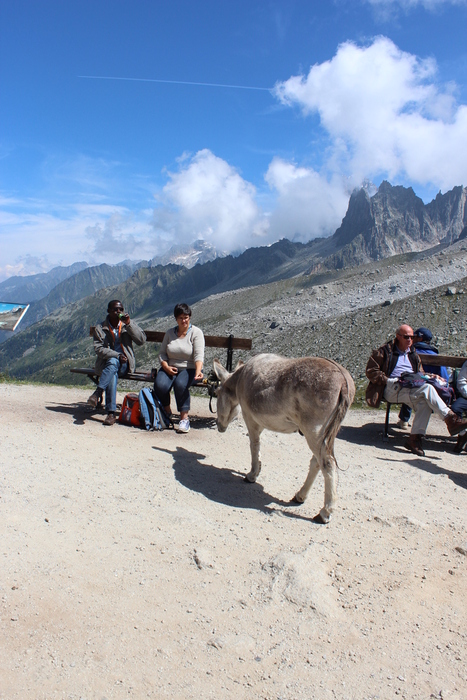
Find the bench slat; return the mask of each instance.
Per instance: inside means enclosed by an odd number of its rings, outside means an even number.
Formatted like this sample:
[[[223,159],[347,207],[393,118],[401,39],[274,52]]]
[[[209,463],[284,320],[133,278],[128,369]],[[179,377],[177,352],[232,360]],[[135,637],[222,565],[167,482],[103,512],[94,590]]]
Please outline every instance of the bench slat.
[[[135,373],[128,373],[121,379],[128,380],[151,382],[154,380],[152,373],[137,372]],[[88,377],[98,376],[93,368],[71,368],[69,372],[90,376]]]
[[[456,368],[462,367],[462,366],[467,359],[466,357],[446,356],[442,355],[434,355],[422,353],[418,353],[422,364],[425,364],[435,366],[442,366]]]
[[[151,373],[135,372],[137,373],[129,373],[120,379],[126,380],[137,381],[153,383],[155,376]],[[98,376],[93,368],[71,368],[69,372],[73,373],[85,375],[97,383]],[[194,381],[192,386],[199,388],[204,388],[209,389],[209,382],[205,376],[203,379]]]
[[[251,350],[252,346],[252,340],[247,338],[238,338],[232,337],[230,346],[230,338],[227,336],[215,336],[205,335],[205,345],[208,347],[228,349],[230,347],[233,349]],[[165,333],[160,331],[145,330],[146,337],[149,342],[157,342],[161,343],[164,337]],[[90,331],[90,336],[93,336],[95,327],[91,326]]]

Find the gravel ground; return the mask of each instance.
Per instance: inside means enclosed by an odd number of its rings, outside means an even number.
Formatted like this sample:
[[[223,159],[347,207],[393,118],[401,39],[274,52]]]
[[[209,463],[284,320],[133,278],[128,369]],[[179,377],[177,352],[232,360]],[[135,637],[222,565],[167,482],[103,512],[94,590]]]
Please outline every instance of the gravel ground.
[[[382,443],[383,412],[350,410],[336,442],[336,455],[341,469],[337,510],[327,527],[312,522],[323,503],[323,481],[319,476],[304,506],[288,502],[305,478],[310,454],[302,437],[265,433],[262,445],[263,469],[257,484],[247,484],[242,477],[249,469],[248,439],[241,419],[222,435],[217,432],[205,398],[194,398],[192,429],[186,436],[170,431],[156,434],[122,426],[102,427],[103,415],[87,413],[84,404],[89,392],[58,387],[0,384],[2,406],[1,499],[1,587],[0,698],[7,700],[193,698],[360,700],[396,698],[460,700],[467,696],[466,636],[467,618],[465,605],[467,536],[466,518],[467,456],[450,452],[454,441],[437,418],[430,420],[426,459],[420,459],[402,449],[403,434],[394,429],[389,443]]]

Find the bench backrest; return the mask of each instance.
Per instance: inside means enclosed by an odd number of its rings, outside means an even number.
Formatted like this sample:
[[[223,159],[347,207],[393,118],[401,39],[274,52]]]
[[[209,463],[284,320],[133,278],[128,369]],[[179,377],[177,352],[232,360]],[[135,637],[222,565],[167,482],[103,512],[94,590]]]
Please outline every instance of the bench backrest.
[[[233,349],[251,350],[252,346],[252,340],[247,338],[237,338],[233,336],[216,336],[204,335],[206,347]],[[165,332],[148,330],[144,330],[148,342],[162,342]],[[93,336],[95,327],[91,325],[90,330],[90,336]]]
[[[422,353],[418,353],[423,366],[423,364],[435,366],[442,366],[454,368],[460,368],[467,361],[467,357],[446,356],[442,355],[435,355]]]

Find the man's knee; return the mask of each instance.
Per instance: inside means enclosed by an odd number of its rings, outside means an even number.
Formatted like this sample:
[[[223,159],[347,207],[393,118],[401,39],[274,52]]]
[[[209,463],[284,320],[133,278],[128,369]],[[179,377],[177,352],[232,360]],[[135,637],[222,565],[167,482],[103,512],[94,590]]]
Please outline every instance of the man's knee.
[[[429,384],[425,384],[423,388],[423,394],[430,406],[436,405],[444,403],[433,386]]]

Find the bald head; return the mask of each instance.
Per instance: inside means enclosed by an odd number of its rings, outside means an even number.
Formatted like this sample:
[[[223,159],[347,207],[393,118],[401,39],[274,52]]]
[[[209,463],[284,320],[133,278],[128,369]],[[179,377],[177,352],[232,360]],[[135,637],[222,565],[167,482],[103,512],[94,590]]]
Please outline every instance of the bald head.
[[[402,324],[396,331],[396,344],[399,349],[404,352],[407,352],[411,345],[413,340],[413,330],[410,326],[406,324]]]

